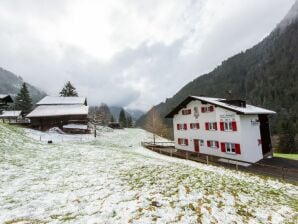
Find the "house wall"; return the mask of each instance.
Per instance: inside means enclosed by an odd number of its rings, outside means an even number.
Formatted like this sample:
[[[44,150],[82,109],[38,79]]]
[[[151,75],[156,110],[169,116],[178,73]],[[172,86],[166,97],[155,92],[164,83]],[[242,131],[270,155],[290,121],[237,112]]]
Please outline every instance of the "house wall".
[[[255,162],[263,158],[261,145],[257,145],[260,138],[260,133],[259,124],[254,122],[253,126],[251,121],[256,121],[259,117],[256,115],[239,115],[235,112],[209,104],[203,104],[198,100],[193,100],[186,107],[180,110],[178,114],[175,115],[173,119],[174,131],[175,147],[178,149],[190,151],[194,152],[194,139],[199,139],[204,141],[200,148],[199,152],[205,154],[251,162]],[[226,142],[231,143],[240,144],[240,154],[233,154],[226,152],[222,152],[221,148],[221,144]],[[237,131],[220,131],[220,122],[226,121],[224,120],[236,121],[237,127]],[[217,130],[205,130],[205,122],[217,122]],[[219,148],[207,147],[207,141],[210,140],[219,141]],[[201,111],[201,107],[208,107],[210,106],[214,106],[214,111],[202,113]],[[184,145],[178,144],[178,138],[188,139],[188,145]],[[177,130],[177,124],[184,124],[187,123],[187,130]],[[200,129],[190,129],[190,123],[200,123]],[[191,109],[191,115],[183,115],[182,111],[186,109]],[[196,117],[194,113],[194,107],[198,108],[199,115]]]

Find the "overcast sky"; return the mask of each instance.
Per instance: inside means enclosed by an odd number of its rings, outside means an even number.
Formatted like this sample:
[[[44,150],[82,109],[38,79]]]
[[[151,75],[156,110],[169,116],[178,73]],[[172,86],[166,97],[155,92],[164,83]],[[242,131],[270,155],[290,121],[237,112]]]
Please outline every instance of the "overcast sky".
[[[212,70],[225,59],[252,46],[262,40],[277,24],[285,15],[295,0],[112,0],[102,1],[98,0],[0,0],[0,66],[21,76],[28,82],[38,87],[51,95],[57,95],[65,82],[69,80],[75,85],[80,95],[87,96],[90,104],[97,104],[104,102],[129,108],[137,108],[145,110],[173,95],[188,82],[201,75]]]

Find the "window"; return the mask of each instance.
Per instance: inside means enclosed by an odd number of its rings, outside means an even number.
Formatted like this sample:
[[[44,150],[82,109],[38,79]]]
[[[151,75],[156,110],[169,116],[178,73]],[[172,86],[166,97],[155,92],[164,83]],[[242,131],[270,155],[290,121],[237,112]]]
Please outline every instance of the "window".
[[[191,114],[191,109],[184,109],[186,110],[182,110],[182,115],[187,115]]]
[[[183,145],[188,146],[188,139],[178,138],[178,143],[179,145]]]
[[[199,129],[200,127],[199,123],[190,123],[190,129]]]
[[[205,125],[205,129],[208,130],[217,130],[217,123],[215,122],[206,122]]]
[[[204,146],[204,140],[200,140],[200,146]]]
[[[223,131],[237,131],[237,125],[236,121],[223,121],[225,122],[220,122],[220,130]]]
[[[233,143],[225,143],[226,151],[228,153],[236,154],[235,153],[235,144]]]
[[[241,154],[240,145],[241,144],[233,143],[221,143],[221,151],[224,152],[232,154]]]
[[[202,107],[201,110],[202,113],[211,112],[215,111],[214,110],[214,106],[210,106],[206,107]]]
[[[177,124],[177,130],[187,130],[187,124],[186,123],[184,124]]]
[[[207,142],[207,146],[211,148],[219,148],[219,142],[214,140],[208,140]]]

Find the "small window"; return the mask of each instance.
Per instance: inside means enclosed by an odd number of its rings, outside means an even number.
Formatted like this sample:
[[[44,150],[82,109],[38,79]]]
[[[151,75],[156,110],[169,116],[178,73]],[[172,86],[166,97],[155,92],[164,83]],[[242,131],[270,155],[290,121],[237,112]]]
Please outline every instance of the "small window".
[[[228,121],[224,122],[224,130],[227,131],[233,131],[232,126],[232,122],[231,121]]]
[[[226,152],[228,153],[235,154],[236,152],[235,144],[233,143],[225,143]]]
[[[217,126],[216,122],[212,122],[214,123],[209,123],[209,130],[217,130]]]
[[[204,146],[204,140],[200,140],[200,146]]]

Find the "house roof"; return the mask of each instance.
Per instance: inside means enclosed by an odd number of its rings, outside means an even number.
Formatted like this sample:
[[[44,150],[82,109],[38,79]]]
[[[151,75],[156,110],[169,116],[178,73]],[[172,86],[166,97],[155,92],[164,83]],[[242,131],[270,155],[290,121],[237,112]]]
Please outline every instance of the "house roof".
[[[79,124],[66,124],[68,125],[64,125],[63,128],[64,129],[74,129],[87,130],[88,128],[88,126],[87,125]]]
[[[43,99],[36,103],[36,105],[77,105],[87,105],[87,101],[85,97],[63,97],[51,96],[47,96],[43,98]]]
[[[4,111],[2,112],[4,113],[0,114],[0,118],[15,118],[20,116],[22,112],[23,111]]]
[[[275,114],[275,112],[273,111],[247,104],[246,105],[245,107],[242,107],[229,104],[226,102],[221,102],[225,100],[226,99],[218,98],[205,97],[195,96],[189,96],[164,117],[169,118],[173,118],[175,114],[176,114],[190,102],[194,100],[198,100],[207,103],[224,108],[225,109],[233,111],[237,113],[246,115],[253,114]]]
[[[32,112],[27,115],[28,118],[41,117],[52,117],[59,116],[78,115],[87,115],[88,113],[89,107],[84,105],[41,105],[37,107],[32,111]]]
[[[6,94],[0,94],[0,100],[6,100],[8,102],[12,103],[13,101],[12,97],[10,95]]]

